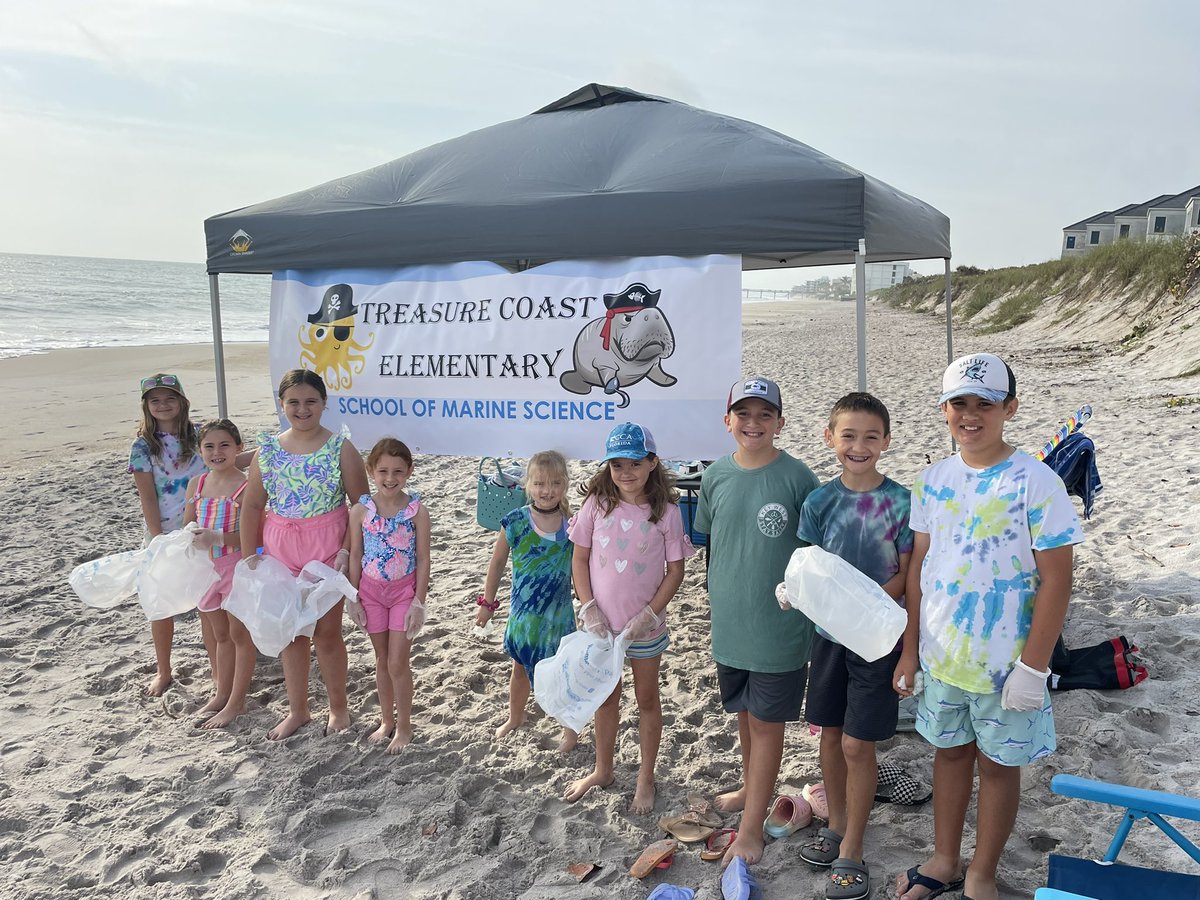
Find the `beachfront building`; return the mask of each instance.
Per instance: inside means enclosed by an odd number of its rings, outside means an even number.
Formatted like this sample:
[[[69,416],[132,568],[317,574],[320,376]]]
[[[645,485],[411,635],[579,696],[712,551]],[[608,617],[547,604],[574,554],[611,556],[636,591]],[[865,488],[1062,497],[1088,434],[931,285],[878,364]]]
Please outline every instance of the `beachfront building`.
[[[895,263],[869,263],[865,265],[865,281],[867,294],[903,283],[905,279],[912,275],[911,267],[905,261]],[[853,295],[857,292],[856,277],[853,273],[851,277],[850,294]]]
[[[1130,204],[1115,210],[1102,212],[1063,228],[1063,236],[1060,257],[1065,258],[1082,255],[1099,246],[1123,239],[1142,241],[1175,237],[1200,230],[1200,185],[1177,194],[1163,194],[1139,204]]]

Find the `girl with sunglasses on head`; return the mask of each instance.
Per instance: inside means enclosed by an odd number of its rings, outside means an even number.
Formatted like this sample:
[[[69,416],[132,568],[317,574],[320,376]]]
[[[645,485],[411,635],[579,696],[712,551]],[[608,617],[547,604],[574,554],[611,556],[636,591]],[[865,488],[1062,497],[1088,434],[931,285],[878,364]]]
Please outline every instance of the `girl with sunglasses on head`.
[[[152,537],[181,528],[185,514],[186,490],[191,478],[204,472],[205,467],[198,450],[196,429],[189,417],[190,405],[178,376],[159,373],[142,379],[140,383],[142,416],[130,454],[128,470],[133,476],[144,518],[146,544]],[[171,651],[174,632],[174,619],[168,618],[150,622],[156,658],[156,675],[145,689],[147,695],[160,696],[172,681]],[[210,658],[215,660],[215,640],[207,629],[202,630]]]
[[[328,398],[323,378],[308,369],[294,369],[282,376],[277,397],[289,427],[277,435],[263,434],[249,472],[247,487],[243,494],[240,529],[242,555],[247,565],[255,566],[260,534],[264,554],[283,562],[296,576],[308,562],[318,560],[346,573],[349,567],[347,495],[357,498],[369,492],[364,461],[344,431],[336,435],[320,423]],[[330,704],[326,733],[342,731],[350,726],[347,704],[347,655],[342,633],[342,601],[319,618],[311,639],[300,634],[281,652],[289,707],[288,715],[267,733],[270,740],[284,740],[310,720],[308,699],[310,648],[313,643]]]

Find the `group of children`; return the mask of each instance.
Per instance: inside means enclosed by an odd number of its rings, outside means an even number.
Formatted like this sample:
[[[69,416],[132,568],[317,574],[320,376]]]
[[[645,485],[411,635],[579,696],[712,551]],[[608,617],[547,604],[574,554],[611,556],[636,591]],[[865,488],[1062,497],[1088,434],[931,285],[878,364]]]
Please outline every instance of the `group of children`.
[[[895,733],[899,697],[918,695],[917,729],[934,747],[934,853],[897,879],[896,896],[916,900],[959,889],[976,900],[997,897],[996,869],[1017,812],[1021,767],[1053,751],[1055,742],[1046,677],[1071,590],[1072,546],[1083,538],[1073,506],[1054,471],[1004,441],[1004,426],[1018,411],[1012,369],[992,354],[959,359],[945,371],[939,405],[960,452],[921,472],[911,492],[879,472],[877,464],[891,441],[889,410],[871,394],[852,393],[835,403],[823,435],[841,465],[841,475],[823,486],[805,465],[775,445],[785,423],[779,385],[759,376],[736,383],[728,394],[725,421],[737,449],[704,470],[693,528],[707,534],[712,643],[722,706],[738,719],[743,777],[738,789],[715,798],[717,808],[743,816],[724,858],[758,862],[784,745],[785,723],[805,718],[821,728],[820,759],[828,808],[827,823],[798,848],[801,859],[828,870],[828,900],[858,900],[872,892],[863,839],[876,788],[875,744]],[[215,686],[204,727],[223,727],[243,711],[256,653],[245,626],[220,606],[239,558],[254,566],[257,546],[296,572],[318,559],[348,574],[362,605],[350,611],[374,644],[381,722],[369,739],[395,752],[412,740],[410,647],[424,620],[429,577],[429,515],[417,494],[404,491],[414,463],[403,442],[384,438],[369,453],[366,466],[350,440],[321,426],[326,387],[312,371],[293,370],[279,384],[279,402],[290,427],[278,435],[264,435],[248,460],[236,427],[225,419],[194,429],[179,379],[159,374],[142,381],[143,422],[130,459],[150,536],[195,520],[197,544],[210,550],[221,579],[199,605]],[[599,637],[622,633],[635,684],[641,759],[630,811],[648,813],[655,805],[655,770],[662,729],[658,669],[670,641],[666,612],[692,553],[671,481],[647,427],[623,422],[608,435],[602,465],[581,491],[584,503],[572,517],[567,462],[554,450],[530,456],[525,483],[529,503],[503,517],[475,619],[482,626],[495,614],[503,572],[511,562],[513,586],[503,645],[512,662],[507,720],[495,731],[498,739],[522,725],[536,667],[578,626]],[[865,661],[774,598],[793,549],[817,545],[858,567],[907,609],[908,626],[900,646],[878,661]],[[349,727],[340,603],[318,620],[312,638],[329,698],[328,730]],[[595,769],[565,789],[568,802],[612,783],[621,691],[620,683],[595,713]],[[309,638],[300,636],[282,652],[290,711],[268,736],[285,738],[308,721]],[[980,779],[976,853],[965,871],[961,856],[962,829],[976,771]],[[170,619],[153,625],[158,670],[147,691],[160,694],[170,681]],[[560,750],[574,748],[578,735],[564,728]]]

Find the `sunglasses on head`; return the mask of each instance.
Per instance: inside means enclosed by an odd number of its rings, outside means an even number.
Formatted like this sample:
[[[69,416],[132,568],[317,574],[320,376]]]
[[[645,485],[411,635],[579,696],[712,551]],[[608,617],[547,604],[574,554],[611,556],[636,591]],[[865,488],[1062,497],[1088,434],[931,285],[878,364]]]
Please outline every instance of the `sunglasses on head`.
[[[140,387],[143,394],[157,387],[164,387],[173,389],[178,392],[182,391],[182,387],[177,376],[168,374],[143,378],[140,383]]]

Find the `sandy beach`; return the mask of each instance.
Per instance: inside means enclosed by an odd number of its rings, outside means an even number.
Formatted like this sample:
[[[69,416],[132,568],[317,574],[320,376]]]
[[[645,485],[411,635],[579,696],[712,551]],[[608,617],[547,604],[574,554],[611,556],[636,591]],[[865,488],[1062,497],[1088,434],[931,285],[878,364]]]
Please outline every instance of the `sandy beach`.
[[[614,786],[567,805],[558,797],[594,761],[590,729],[566,758],[556,753],[558,726],[541,714],[501,743],[491,737],[506,711],[509,662],[498,642],[473,639],[469,629],[493,540],[474,520],[474,458],[418,458],[411,486],[425,496],[433,522],[430,622],[414,648],[416,740],[394,758],[364,742],[378,714],[370,642],[347,622],[352,730],[327,738],[312,724],[280,744],[265,739],[286,704],[279,661],[260,661],[245,715],[223,733],[196,730],[191,712],[208,699],[208,667],[194,614],[176,625],[176,682],[161,699],[141,695],[154,663],[147,624],[136,602],[105,612],[82,607],[65,582],[73,565],[140,543],[139,509],[125,465],[138,407],[137,377],[160,369],[182,376],[198,419],[215,413],[211,347],[183,346],[63,351],[0,361],[7,413],[0,441],[3,618],[0,622],[0,799],[0,897],[312,898],[349,897],[425,900],[548,900],[558,897],[639,900],[664,881],[697,889],[697,898],[719,898],[719,867],[688,850],[641,883],[629,877],[627,867],[657,833],[658,815],[681,810],[689,793],[716,794],[741,778],[735,719],[721,711],[710,654],[702,557],[693,558],[668,616],[674,641],[662,668],[664,728],[655,814],[635,817],[627,811],[637,767],[636,709],[627,686]],[[1007,434],[1011,442],[1034,452],[1066,416],[1089,402],[1104,489],[1076,554],[1075,591],[1066,629],[1067,646],[1087,646],[1122,633],[1143,649],[1152,678],[1126,692],[1076,691],[1055,696],[1059,751],[1025,771],[1021,811],[1001,869],[1004,897],[1028,897],[1045,882],[1048,852],[1099,857],[1111,836],[1117,813],[1051,794],[1048,781],[1059,771],[1192,795],[1200,778],[1200,672],[1200,583],[1195,566],[1200,500],[1200,405],[1167,406],[1167,397],[1200,393],[1200,378],[1161,380],[1153,366],[1117,353],[1114,343],[1047,343],[1028,327],[1016,333],[976,336],[956,330],[956,352],[989,350],[1007,357],[1019,378],[1020,409]],[[853,303],[795,302],[744,307],[744,367],[780,381],[787,419],[780,444],[826,480],[837,473],[836,460],[820,439],[830,404],[856,385]],[[946,358],[944,322],[938,317],[872,306],[869,313],[868,385],[893,412],[893,443],[880,468],[905,485],[950,446],[935,400]],[[877,897],[890,897],[894,875],[925,859],[932,845],[932,808],[876,805],[866,843]],[[227,347],[231,417],[250,435],[275,426],[265,344]],[[801,834],[770,844],[755,871],[767,897],[823,897],[821,876],[798,859]],[[799,722],[789,727],[779,790],[820,780],[816,741]],[[929,782],[933,751],[914,733],[883,743],[880,755]],[[1141,824],[1122,859],[1186,866],[1188,858]],[[581,861],[602,867],[581,885],[565,869]],[[314,713],[322,719],[323,690],[313,678]]]

